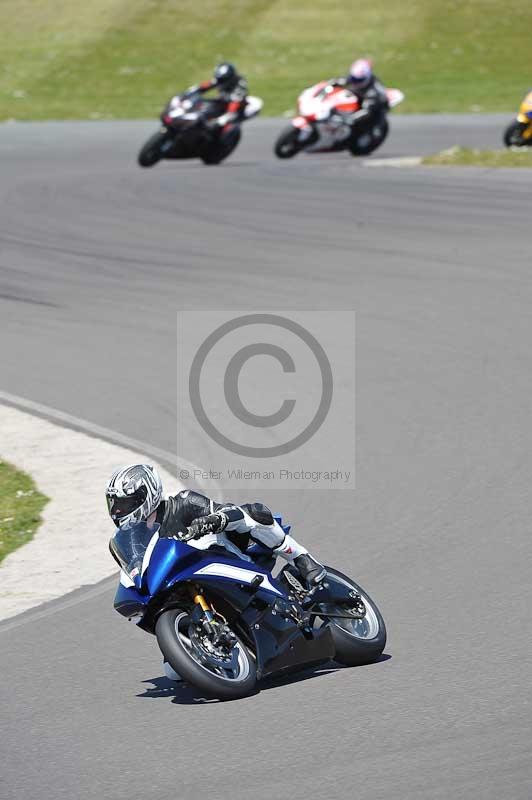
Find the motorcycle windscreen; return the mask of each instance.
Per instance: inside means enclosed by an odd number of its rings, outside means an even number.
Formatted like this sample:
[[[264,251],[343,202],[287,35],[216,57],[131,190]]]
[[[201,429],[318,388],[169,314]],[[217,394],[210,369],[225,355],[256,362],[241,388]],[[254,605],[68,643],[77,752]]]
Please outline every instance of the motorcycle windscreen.
[[[109,545],[111,552],[122,568],[132,580],[141,575],[143,560],[151,540],[158,531],[161,525],[157,524],[150,528],[144,521],[130,526],[126,528],[118,528],[114,535],[111,539]]]

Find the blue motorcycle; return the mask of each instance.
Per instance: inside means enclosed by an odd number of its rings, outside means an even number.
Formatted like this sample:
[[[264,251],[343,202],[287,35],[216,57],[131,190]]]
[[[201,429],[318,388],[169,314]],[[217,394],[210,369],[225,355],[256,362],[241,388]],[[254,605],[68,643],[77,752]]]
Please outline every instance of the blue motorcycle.
[[[376,661],[387,643],[385,625],[377,606],[360,586],[337,570],[327,567],[327,576],[323,582],[310,590],[303,585],[297,570],[288,564],[274,576],[275,559],[270,551],[253,542],[243,553],[222,533],[193,540],[189,531],[171,538],[160,537],[157,525],[152,528],[142,523],[126,530],[118,529],[110,542],[110,551],[121,568],[119,584],[114,603],[116,610],[144,630],[155,635],[165,660],[185,681],[211,696],[229,700],[255,693],[259,679],[326,663],[332,659],[344,665],[354,666]]]

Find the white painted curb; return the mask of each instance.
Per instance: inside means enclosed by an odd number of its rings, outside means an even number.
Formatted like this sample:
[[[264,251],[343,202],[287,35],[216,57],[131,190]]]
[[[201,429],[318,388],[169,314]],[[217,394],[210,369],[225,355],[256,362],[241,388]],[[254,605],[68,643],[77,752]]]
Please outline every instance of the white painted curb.
[[[362,162],[364,167],[393,167],[397,168],[419,166],[422,161],[422,157],[414,156],[407,156],[403,157],[397,157],[375,158],[365,160]]]
[[[42,524],[31,541],[6,557],[0,565],[0,619],[5,619],[88,584],[93,584],[117,572],[117,567],[108,551],[108,541],[114,529],[107,513],[104,493],[107,480],[114,467],[143,460],[156,465],[160,471],[167,494],[173,493],[183,488],[170,473],[150,458],[137,451],[113,444],[61,426],[9,406],[0,405],[0,458],[30,474],[38,489],[50,499],[43,511]]]

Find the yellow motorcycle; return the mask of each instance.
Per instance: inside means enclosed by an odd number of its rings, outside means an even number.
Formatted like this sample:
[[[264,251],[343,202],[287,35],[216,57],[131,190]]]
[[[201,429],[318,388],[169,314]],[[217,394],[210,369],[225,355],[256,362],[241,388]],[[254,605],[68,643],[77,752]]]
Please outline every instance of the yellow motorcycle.
[[[532,145],[532,90],[525,97],[521,103],[517,117],[512,122],[505,130],[503,139],[504,143],[507,147],[523,147]]]

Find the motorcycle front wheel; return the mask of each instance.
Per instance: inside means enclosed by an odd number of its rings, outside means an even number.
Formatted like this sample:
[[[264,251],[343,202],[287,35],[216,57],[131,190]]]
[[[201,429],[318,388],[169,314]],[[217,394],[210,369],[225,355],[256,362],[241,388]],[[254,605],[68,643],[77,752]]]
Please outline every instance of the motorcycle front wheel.
[[[347,588],[352,589],[360,595],[366,609],[366,615],[361,619],[329,618],[327,623],[330,627],[336,649],[335,660],[342,664],[349,666],[356,666],[371,663],[378,659],[382,653],[386,644],[386,629],[384,621],[377,606],[366,591],[351,579],[335,569],[327,567],[327,583],[333,587],[335,583],[339,584],[340,593]],[[336,609],[338,614],[345,614],[345,606],[340,606]]]
[[[506,147],[523,147],[532,145],[532,138],[525,138],[523,135],[525,131],[528,127],[528,123],[522,123],[517,120],[513,120],[511,124],[506,129],[504,133],[503,140]]]
[[[154,165],[163,157],[162,146],[167,139],[167,134],[159,131],[150,137],[141,149],[138,156],[138,164],[143,167],[150,167]]]
[[[222,653],[211,646],[208,640],[197,636],[196,629],[188,612],[184,609],[170,609],[162,613],[157,622],[155,631],[158,643],[165,659],[184,680],[211,696],[223,699],[233,699],[248,696],[255,691],[257,679],[254,658],[238,636],[231,651]]]
[[[274,152],[277,157],[281,159],[286,159],[294,157],[302,148],[299,139],[299,130],[293,126],[290,126],[283,130],[277,140],[274,147]]]

